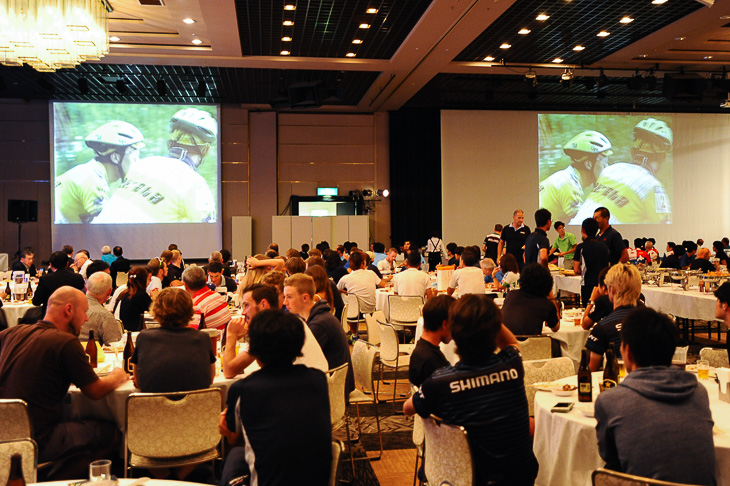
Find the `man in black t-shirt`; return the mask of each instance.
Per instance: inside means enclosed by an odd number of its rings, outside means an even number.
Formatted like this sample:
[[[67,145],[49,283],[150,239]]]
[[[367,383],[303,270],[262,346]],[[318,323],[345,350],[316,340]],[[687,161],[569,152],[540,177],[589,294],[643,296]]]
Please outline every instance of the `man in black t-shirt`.
[[[583,306],[587,305],[590,299],[593,289],[598,283],[598,276],[601,270],[609,265],[609,252],[607,246],[597,241],[595,234],[598,228],[598,224],[596,220],[592,218],[588,218],[583,221],[581,230],[583,242],[577,245],[574,258],[574,271],[575,275],[582,275],[581,288],[581,297]]]
[[[536,230],[527,237],[525,242],[524,259],[524,264],[538,263],[547,268],[548,264],[548,253],[550,248],[550,244],[547,233],[552,223],[550,210],[542,208],[535,211]]]
[[[498,257],[500,259],[504,250],[514,256],[520,268],[524,265],[523,251],[527,237],[531,232],[528,226],[523,224],[524,218],[524,212],[518,208],[513,214],[513,221],[508,227],[504,228],[500,236],[500,241],[498,247]],[[500,261],[495,259],[495,262]]]
[[[455,300],[452,296],[440,295],[429,300],[423,308],[423,332],[412,353],[409,366],[409,380],[412,385],[419,386],[437,370],[450,364],[440,349],[440,343],[449,343],[452,339],[447,321],[449,308]]]
[[[497,253],[499,246],[500,239],[503,228],[502,224],[496,224],[494,228],[494,232],[486,236],[483,243],[482,251],[484,252],[485,258],[490,258],[497,263],[498,260]]]
[[[613,265],[620,262],[625,264],[629,259],[628,250],[620,233],[613,228],[609,223],[610,217],[610,213],[608,209],[604,207],[598,207],[594,213],[594,219],[598,222],[599,233],[597,239],[608,247],[609,253],[610,264]]]
[[[532,451],[532,440],[530,436],[530,422],[524,384],[524,369],[515,337],[501,322],[501,313],[492,300],[484,295],[468,294],[456,301],[449,309],[449,324],[461,361],[455,365],[439,369],[421,385],[419,392],[404,403],[404,413],[408,415],[418,414],[425,418],[433,414],[443,419],[445,423],[463,426],[468,432],[475,473],[475,484],[499,486],[533,486],[539,465]],[[493,353],[498,347],[502,349],[498,354]]]

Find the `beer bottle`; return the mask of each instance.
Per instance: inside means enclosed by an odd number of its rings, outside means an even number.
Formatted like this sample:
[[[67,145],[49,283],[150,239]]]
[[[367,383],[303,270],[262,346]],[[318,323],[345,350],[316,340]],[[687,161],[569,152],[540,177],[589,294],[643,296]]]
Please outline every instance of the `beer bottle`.
[[[6,301],[10,301],[12,296],[12,292],[10,287],[9,282],[6,285],[5,293],[6,293],[5,299]]]
[[[127,340],[123,352],[123,367],[124,371],[128,374],[132,374],[133,371],[132,366],[131,359],[134,353],[134,346],[131,331],[127,331]]]
[[[588,356],[589,356],[587,349],[583,349],[582,352],[580,365],[577,376],[578,382],[578,396],[579,402],[592,402],[592,377],[591,372],[588,366],[589,360]]]
[[[201,330],[206,329],[205,318],[205,314],[202,312],[201,312],[199,324],[199,328],[197,329]]]
[[[603,391],[617,386],[618,382],[618,364],[616,359],[613,345],[610,345],[606,351],[606,359],[603,376],[602,385]]]
[[[10,462],[10,469],[7,482],[7,486],[25,486],[26,482],[23,475],[22,464],[22,458],[21,454],[17,453],[11,455]]]
[[[89,338],[86,347],[86,353],[89,357],[89,362],[93,368],[97,368],[98,364],[98,354],[96,344],[94,337],[94,331],[90,329],[89,334]]]

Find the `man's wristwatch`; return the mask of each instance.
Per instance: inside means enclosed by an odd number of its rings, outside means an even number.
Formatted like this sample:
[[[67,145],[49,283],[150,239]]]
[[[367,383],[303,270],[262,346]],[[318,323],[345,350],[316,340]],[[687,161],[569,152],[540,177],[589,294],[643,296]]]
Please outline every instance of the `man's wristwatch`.
[[[594,305],[594,301],[590,300],[589,301],[587,305]]]

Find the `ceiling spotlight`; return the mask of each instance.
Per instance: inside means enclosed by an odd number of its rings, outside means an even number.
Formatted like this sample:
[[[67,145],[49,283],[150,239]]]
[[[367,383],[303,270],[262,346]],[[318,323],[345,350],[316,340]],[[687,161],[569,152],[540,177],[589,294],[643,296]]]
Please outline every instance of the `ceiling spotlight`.
[[[77,81],[77,85],[80,93],[83,95],[85,95],[89,93],[88,80],[84,77],[80,77]]]
[[[659,5],[666,3],[667,0],[653,0],[652,3],[652,4]]]
[[[280,53],[281,55],[286,56],[290,55],[290,51],[286,50],[282,50]]]
[[[561,76],[561,80],[566,81],[570,81],[574,79],[574,77],[573,73],[570,69],[566,68],[564,72]]]
[[[182,19],[182,22],[186,24],[194,24],[195,22],[195,20],[191,18],[186,18]]]
[[[554,59],[551,61],[554,63],[562,63],[563,61],[563,59],[558,57]]]
[[[115,86],[119,94],[127,94],[128,90],[127,89],[126,83],[123,78],[122,80],[121,78],[115,82]]]
[[[535,79],[536,77],[536,72],[534,71],[530,68],[525,74],[525,78],[528,79]]]
[[[599,37],[606,37],[610,35],[610,33],[606,31],[601,31],[596,35]]]
[[[197,97],[204,97],[206,96],[207,88],[207,83],[204,78],[200,78],[200,79],[196,88],[195,92]]]
[[[634,19],[628,16],[624,16],[620,21],[620,23],[624,24],[628,24],[634,21]]]
[[[283,23],[284,26],[293,26],[294,24],[294,22],[290,20],[285,20]]]
[[[523,28],[518,31],[518,34],[525,35],[530,33],[531,31],[532,30],[525,28]]]
[[[157,91],[160,96],[165,96],[167,93],[167,88],[165,80],[161,78],[156,82]]]
[[[368,29],[370,28],[370,24],[365,23],[361,23],[359,26],[360,29]]]
[[[366,11],[367,14],[376,14],[378,11],[378,9],[376,8],[368,8]]]
[[[353,39],[352,42],[352,44],[358,44],[358,45],[363,43],[364,42],[360,39]]]
[[[196,45],[199,45],[203,43],[204,42],[200,39],[196,38],[191,41],[191,42]]]
[[[373,195],[373,191],[370,189],[363,189],[362,191],[362,195],[365,197],[369,197]]]
[[[120,41],[120,38],[117,36],[112,36],[108,39],[112,42],[116,42]]]
[[[580,51],[585,50],[585,46],[580,45],[576,45],[573,49],[575,51]]]
[[[486,56],[483,60],[487,62],[491,62],[495,60],[496,59],[492,56]]]
[[[540,21],[544,21],[548,19],[549,17],[548,15],[544,14],[539,14],[536,18],[536,20]]]
[[[501,50],[502,49],[507,49],[511,48],[511,44],[505,42],[500,45]]]
[[[388,189],[384,189],[380,190],[380,189],[376,191],[377,196],[384,197],[388,197],[390,193]]]
[[[292,11],[296,10],[296,6],[292,4],[288,4],[284,6],[284,10],[288,11]]]
[[[283,36],[281,40],[284,42],[290,42],[292,41],[292,37],[286,36],[284,38]]]
[[[356,57],[356,54],[352,52],[348,52],[346,55],[346,57]]]

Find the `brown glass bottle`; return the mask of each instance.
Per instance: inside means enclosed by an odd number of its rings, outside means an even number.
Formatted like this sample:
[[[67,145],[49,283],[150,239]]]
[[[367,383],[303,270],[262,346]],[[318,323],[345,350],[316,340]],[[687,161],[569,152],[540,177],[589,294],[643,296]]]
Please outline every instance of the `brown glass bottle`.
[[[199,330],[201,330],[206,329],[205,318],[205,314],[202,312],[201,312],[199,324]]]
[[[89,357],[89,362],[93,368],[97,368],[98,364],[98,354],[93,330],[89,330],[89,338],[85,349],[86,353]]]
[[[602,391],[618,386],[618,364],[612,344],[606,351],[606,356],[602,384]]]
[[[131,359],[134,353],[134,346],[131,331],[127,331],[127,340],[123,352],[123,365],[124,371],[128,374],[132,374],[133,370],[133,364],[131,363]]]
[[[591,372],[588,366],[588,358],[589,354],[587,349],[583,349],[582,352],[580,365],[577,376],[578,382],[578,396],[579,402],[592,402],[592,377]]]
[[[6,301],[10,301],[12,296],[11,294],[12,294],[10,286],[10,285],[9,281],[6,285],[5,293],[6,293],[5,299]]]
[[[7,482],[7,486],[25,486],[26,482],[23,475],[22,464],[22,458],[21,454],[13,454],[10,459],[10,470]]]

